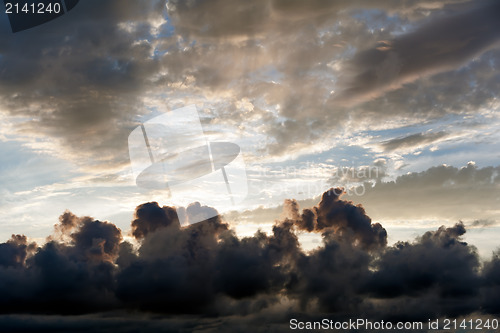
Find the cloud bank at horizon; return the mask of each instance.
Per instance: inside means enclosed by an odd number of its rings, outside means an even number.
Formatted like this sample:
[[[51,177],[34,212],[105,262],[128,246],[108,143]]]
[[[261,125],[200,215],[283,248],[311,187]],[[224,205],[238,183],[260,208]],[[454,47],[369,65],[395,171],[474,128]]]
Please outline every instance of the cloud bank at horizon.
[[[123,238],[122,232],[113,224],[75,215],[70,212],[63,213],[47,243],[40,247],[18,234],[0,245],[0,313],[5,314],[24,314],[67,316],[124,311],[173,315],[216,316],[223,321],[238,316],[247,318],[272,312],[281,320],[298,314],[311,318],[322,312],[343,318],[364,316],[368,318],[390,320],[424,320],[441,317],[456,317],[464,315],[500,315],[500,308],[497,300],[500,295],[500,261],[497,254],[490,261],[480,262],[476,249],[460,239],[466,231],[462,223],[427,232],[411,242],[400,242],[387,247],[387,233],[379,223],[372,223],[362,207],[341,199],[333,189],[324,193],[320,203],[313,207],[300,210],[295,200],[285,202],[285,218],[276,222],[270,235],[260,232],[250,237],[238,238],[228,224],[217,217],[181,229],[173,208],[152,202],[138,205],[132,227],[132,234],[140,246],[136,249]],[[321,233],[323,245],[309,253],[301,249],[297,236],[301,232]]]

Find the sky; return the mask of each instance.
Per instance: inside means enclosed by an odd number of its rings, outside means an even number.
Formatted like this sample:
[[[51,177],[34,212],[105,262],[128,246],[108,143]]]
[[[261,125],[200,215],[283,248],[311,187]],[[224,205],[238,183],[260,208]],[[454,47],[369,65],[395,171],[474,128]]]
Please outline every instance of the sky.
[[[500,181],[500,71],[500,5],[494,1],[414,1],[240,0],[180,1],[84,0],[60,18],[13,34],[6,14],[0,15],[0,206],[0,265],[5,279],[16,286],[0,302],[1,313],[16,313],[10,317],[0,316],[2,325],[84,325],[86,319],[112,327],[115,322],[98,314],[102,311],[129,311],[144,313],[127,324],[190,330],[184,323],[194,316],[203,328],[258,323],[275,315],[276,332],[292,312],[308,316],[320,313],[364,313],[374,318],[387,318],[391,309],[405,303],[409,312],[394,314],[394,318],[424,318],[435,316],[498,316],[498,304],[489,297],[499,293]],[[215,217],[180,230],[174,208],[182,205],[165,190],[138,188],[129,155],[129,136],[135,128],[161,115],[194,104],[207,142],[231,142],[240,146],[248,187],[247,198],[227,207],[201,207]],[[70,297],[58,295],[43,277],[64,274],[54,268],[57,261],[82,284],[66,282]],[[181,291],[162,307],[151,288],[133,290],[131,286],[144,283],[159,288],[161,295]],[[51,320],[41,315],[26,322],[24,315],[44,312],[36,300],[45,297],[51,300]],[[232,263],[257,267],[249,277],[225,267]],[[357,281],[344,291],[326,287],[330,278],[340,285],[352,278]],[[169,287],[158,286],[140,269],[165,278]],[[166,322],[151,320],[149,312],[168,314]],[[79,299],[83,305],[67,312],[63,305]],[[7,304],[19,304],[30,299],[32,306],[25,311]],[[188,277],[213,271],[204,283]],[[199,315],[208,313],[225,319],[220,323]],[[352,272],[338,273],[336,265],[352,267]],[[320,271],[332,255],[331,272]],[[404,271],[403,257],[417,268]],[[182,286],[168,280],[188,278]],[[450,276],[461,276],[448,285],[444,281]],[[86,293],[100,295],[96,300],[87,299]],[[323,294],[312,285],[316,283],[326,290]],[[207,257],[194,256],[202,248]],[[456,259],[456,268],[446,264]]]

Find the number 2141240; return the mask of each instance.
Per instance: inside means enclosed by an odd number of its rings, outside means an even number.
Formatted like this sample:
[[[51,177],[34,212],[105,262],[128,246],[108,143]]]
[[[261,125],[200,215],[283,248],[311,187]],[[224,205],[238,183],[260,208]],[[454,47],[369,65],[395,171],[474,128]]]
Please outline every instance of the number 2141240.
[[[5,11],[6,14],[23,14],[21,13],[30,14],[44,14],[48,13],[53,14],[51,13],[57,14],[61,12],[62,8],[60,2],[48,3],[49,4],[43,3],[30,3],[32,4],[25,3],[23,4],[6,2],[5,5],[6,10]]]

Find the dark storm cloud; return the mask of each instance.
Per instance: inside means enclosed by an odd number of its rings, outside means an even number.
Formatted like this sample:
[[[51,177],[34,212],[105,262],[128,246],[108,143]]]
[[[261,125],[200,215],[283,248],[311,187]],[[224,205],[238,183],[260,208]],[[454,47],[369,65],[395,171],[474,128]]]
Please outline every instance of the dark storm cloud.
[[[135,238],[138,239],[144,238],[147,234],[153,232],[159,228],[171,225],[178,225],[179,221],[175,209],[171,207],[166,207],[160,208],[156,202],[152,202],[150,203],[146,203],[141,205],[136,208],[136,219],[132,221],[132,233]]]
[[[383,253],[380,259],[376,260],[376,271],[367,284],[371,295],[376,298],[382,299],[388,308],[402,306],[401,310],[393,314],[393,319],[411,318],[424,320],[430,316],[456,316],[467,313],[471,313],[479,309],[481,300],[479,296],[481,280],[479,273],[480,264],[474,247],[469,246],[459,238],[465,233],[465,226],[460,223],[450,228],[440,227],[437,231],[427,232],[419,238],[414,243],[400,242]],[[415,297],[426,305],[410,300]]]
[[[112,262],[118,254],[119,246],[122,238],[120,229],[119,229],[113,224],[105,222],[95,221],[89,218],[84,218],[78,231],[70,235],[74,244],[74,249],[79,255],[83,255],[87,260],[98,261],[105,261]]]
[[[53,240],[36,249],[36,253],[26,258],[21,258],[20,264],[12,269],[7,266],[0,267],[1,291],[0,308],[3,313],[23,312],[42,313],[56,313],[63,314],[89,312],[96,308],[101,310],[116,305],[116,300],[112,288],[114,284],[114,262],[117,256],[121,239],[121,231],[113,224],[94,220],[88,217],[79,218],[74,232],[70,233],[70,241],[66,243]],[[59,227],[64,224],[69,214],[65,213],[61,218]],[[25,239],[19,246],[24,247]]]
[[[7,267],[15,267],[22,266],[27,258],[28,254],[32,254],[36,247],[36,243],[30,243],[28,244],[26,236],[22,235],[12,235],[11,239],[4,243],[0,244],[0,266]]]
[[[424,320],[441,316],[454,317],[476,313],[500,315],[496,300],[500,288],[499,261],[496,256],[481,267],[475,248],[461,240],[466,230],[462,223],[428,232],[411,242],[400,242],[387,247],[385,230],[378,224],[373,224],[362,208],[339,198],[333,190],[325,193],[317,206],[301,210],[293,199],[285,204],[287,218],[277,222],[269,235],[259,231],[254,236],[239,238],[219,216],[181,229],[169,206],[159,207],[157,203],[148,203],[138,206],[133,224],[139,243],[136,251],[130,243],[122,241],[120,230],[112,224],[87,217],[77,217],[68,212],[62,215],[57,230],[68,224],[73,226],[66,241],[53,240],[40,247],[27,243],[24,236],[16,236],[0,246],[0,309],[3,314],[24,313],[62,315],[95,313],[88,319],[111,326],[99,313],[112,310],[104,318],[123,317],[123,311],[134,311],[139,317],[127,317],[132,326],[145,319],[149,324],[188,330],[185,320],[195,320],[198,329],[210,327],[220,330],[238,327],[243,331],[260,327],[266,323],[286,322],[292,317],[315,318],[315,313],[325,313],[340,319],[362,315],[368,318],[391,320]],[[301,249],[296,233],[307,231],[322,233],[323,245],[309,253]],[[164,316],[176,315],[178,322],[158,322],[147,313],[160,313]],[[22,327],[15,316],[0,318],[0,323]],[[34,322],[44,328],[41,317]],[[219,318],[216,322],[200,317]],[[125,319],[117,319],[117,325]],[[48,320],[48,326],[56,324]]]
[[[464,11],[425,25],[413,32],[392,40],[382,41],[376,47],[357,54],[353,60],[352,64],[358,74],[351,87],[346,90],[341,98],[357,102],[375,97],[386,91],[399,88],[402,84],[413,81],[421,77],[458,68],[487,50],[496,46],[500,38],[497,32],[500,28],[499,22],[500,12],[500,5],[495,1],[476,2],[473,7]]]
[[[498,300],[500,296],[500,254],[498,251],[490,262],[486,263],[483,272],[485,278],[483,282],[483,288],[482,292],[485,299],[483,307],[487,312],[494,313],[500,313],[500,304]]]
[[[352,240],[352,242],[358,242],[365,249],[384,247],[387,243],[387,234],[385,229],[378,223],[372,224],[370,219],[361,205],[355,205],[351,202],[338,199],[343,193],[343,188],[333,188],[323,194],[322,198],[319,204],[311,209],[304,209],[300,216],[298,202],[294,200],[285,200],[284,210],[291,216],[291,221],[301,230],[322,232],[342,235],[343,238]]]

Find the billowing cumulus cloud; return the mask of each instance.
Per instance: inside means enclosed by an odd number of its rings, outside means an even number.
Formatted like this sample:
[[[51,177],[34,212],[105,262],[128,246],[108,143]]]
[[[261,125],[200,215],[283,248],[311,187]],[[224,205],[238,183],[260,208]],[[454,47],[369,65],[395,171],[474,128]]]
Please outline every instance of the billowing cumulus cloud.
[[[499,315],[495,300],[500,282],[497,256],[482,267],[475,249],[461,239],[466,230],[462,223],[428,232],[410,242],[400,242],[387,247],[385,230],[378,224],[373,224],[362,208],[344,200],[333,189],[325,193],[319,205],[301,210],[295,200],[286,201],[285,219],[276,222],[270,234],[259,232],[250,237],[239,238],[219,216],[181,229],[170,207],[160,207],[156,202],[138,205],[132,231],[138,242],[137,248],[122,239],[121,231],[111,223],[63,213],[55,233],[63,231],[70,237],[66,240],[50,240],[41,247],[28,243],[25,237],[19,235],[0,245],[0,309],[3,314],[16,314],[6,323],[18,327],[30,327],[34,322],[21,323],[16,319],[23,314],[47,314],[61,316],[60,325],[82,325],[73,315],[86,314],[93,326],[104,320],[102,313],[112,311],[111,317],[122,318],[114,324],[118,330],[124,319],[134,325],[146,319],[144,329],[153,330],[158,327],[185,327],[187,322],[202,327],[207,324],[222,331],[240,327],[242,331],[259,329],[264,319],[273,324],[272,315],[285,323],[292,317],[315,318],[317,311],[339,319],[363,315],[369,318],[389,320],[423,320],[440,317],[456,317],[470,314]],[[297,232],[321,232],[323,245],[307,253],[300,247]],[[49,317],[39,316],[38,326],[56,327]],[[177,317],[163,320],[150,317],[150,312]],[[122,311],[135,311],[135,317],[123,319]],[[203,320],[204,315],[219,318],[217,322]]]
[[[389,316],[395,319],[403,319],[417,318],[424,320],[433,316],[457,316],[461,314],[474,312],[481,307],[480,288],[482,277],[478,274],[480,266],[475,249],[459,239],[465,232],[464,224],[457,224],[450,228],[441,227],[436,231],[428,232],[418,238],[415,243],[399,242],[387,250],[376,262],[376,270],[367,285],[372,297],[380,299],[388,308],[395,307],[402,309]]]
[[[140,239],[145,237],[149,233],[154,232],[157,228],[166,227],[170,225],[179,225],[179,221],[175,209],[171,207],[166,207],[160,208],[156,202],[146,203],[141,205],[136,208],[136,219],[132,221],[132,233],[135,238]]]
[[[67,243],[53,240],[46,243],[43,247],[33,250],[34,244],[27,245],[22,236],[13,236],[13,240],[3,244],[1,251],[3,257],[10,253],[14,258],[2,263],[0,275],[2,290],[2,296],[0,300],[0,307],[4,313],[21,312],[69,314],[87,312],[106,308],[116,303],[116,297],[108,290],[113,283],[114,267],[114,262],[117,258],[121,239],[121,231],[112,223],[97,221],[88,217],[78,218],[66,212],[61,218],[58,227],[62,226],[68,218],[76,219],[75,232],[68,231],[70,239]],[[25,255],[28,250],[32,252],[31,256]],[[13,260],[17,260],[17,265],[12,266]]]
[[[355,242],[359,243],[364,249],[384,247],[387,243],[387,234],[384,228],[378,223],[372,224],[370,219],[361,205],[356,206],[351,202],[338,199],[343,192],[343,189],[339,188],[332,189],[324,193],[318,206],[311,209],[304,209],[300,215],[297,201],[293,200],[285,200],[284,209],[292,216],[291,221],[301,230],[340,234],[346,239],[350,238]]]
[[[26,236],[20,235],[12,235],[11,239],[4,243],[0,244],[0,265],[4,267],[11,267],[22,266],[30,252],[32,253],[36,248],[36,243],[30,243],[28,244]]]

